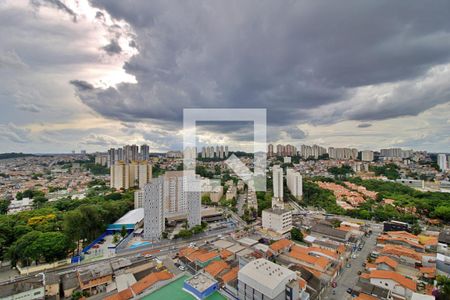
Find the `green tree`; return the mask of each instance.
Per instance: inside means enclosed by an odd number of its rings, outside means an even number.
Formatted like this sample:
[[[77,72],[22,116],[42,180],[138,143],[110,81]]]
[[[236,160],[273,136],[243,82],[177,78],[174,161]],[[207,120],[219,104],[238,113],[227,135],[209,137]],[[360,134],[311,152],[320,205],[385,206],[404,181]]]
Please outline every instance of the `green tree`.
[[[0,201],[0,214],[6,214],[8,210],[9,204],[10,206],[10,201],[3,199],[1,200]]]
[[[121,231],[120,234],[123,238],[124,237],[127,235],[127,231],[125,225],[122,225]]]
[[[68,253],[69,248],[69,243],[67,237],[63,233],[59,232],[45,232],[38,236],[38,238],[33,242],[32,249],[37,250],[41,257],[47,262],[51,262],[62,259],[66,258]]]
[[[202,205],[211,205],[212,203],[212,202],[209,195],[207,194],[206,194],[201,197],[201,201]]]
[[[450,278],[443,275],[437,275],[437,286],[439,290],[439,298],[437,299],[450,299]]]
[[[291,239],[297,241],[303,241],[303,236],[302,232],[298,229],[299,228],[293,227],[290,232],[291,234]]]
[[[42,207],[44,204],[44,203],[48,202],[48,199],[43,196],[37,196],[33,198],[33,206],[35,209],[38,208]]]

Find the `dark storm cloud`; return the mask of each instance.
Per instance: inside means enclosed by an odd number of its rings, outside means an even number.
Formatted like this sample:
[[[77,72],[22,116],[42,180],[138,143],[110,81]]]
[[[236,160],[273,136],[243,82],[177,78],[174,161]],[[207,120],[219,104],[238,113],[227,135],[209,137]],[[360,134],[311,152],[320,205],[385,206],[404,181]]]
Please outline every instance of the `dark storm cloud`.
[[[76,13],[62,2],[58,0],[31,0],[30,2],[33,6],[38,7],[42,5],[46,5],[46,4],[54,7],[68,14],[73,17],[73,21],[76,22],[77,18],[77,17]]]
[[[291,139],[303,139],[308,135],[303,131],[301,130],[296,127],[291,127],[284,129],[284,130]]]
[[[136,77],[137,84],[124,83],[109,89],[86,89],[76,85],[80,99],[102,115],[126,121],[148,119],[181,122],[183,108],[267,108],[269,125],[286,126],[299,121],[307,122],[313,120],[318,123],[330,123],[348,119],[364,121],[392,118],[405,115],[415,115],[436,105],[449,101],[448,82],[440,82],[440,86],[426,85],[417,96],[401,89],[417,85],[432,67],[450,62],[450,2],[444,0],[426,4],[421,1],[396,2],[388,1],[364,1],[358,0],[342,2],[316,1],[257,1],[235,2],[135,1],[132,6],[126,1],[93,0],[94,5],[105,10],[115,18],[127,21],[136,33],[136,41],[139,45],[139,53],[124,65],[125,70]],[[393,88],[393,95],[375,103],[377,92],[358,98],[357,89],[366,86],[378,87],[384,84],[403,82],[399,89]],[[328,106],[332,109],[321,118],[309,112]]]
[[[91,84],[85,81],[79,80],[73,80],[69,82],[76,87],[78,91],[82,92],[83,91],[93,90],[94,88],[95,87]]]
[[[111,56],[116,54],[120,54],[122,51],[122,49],[119,44],[117,40],[113,39],[112,39],[109,44],[108,44],[101,48],[102,49],[106,52],[107,52],[107,54]]]

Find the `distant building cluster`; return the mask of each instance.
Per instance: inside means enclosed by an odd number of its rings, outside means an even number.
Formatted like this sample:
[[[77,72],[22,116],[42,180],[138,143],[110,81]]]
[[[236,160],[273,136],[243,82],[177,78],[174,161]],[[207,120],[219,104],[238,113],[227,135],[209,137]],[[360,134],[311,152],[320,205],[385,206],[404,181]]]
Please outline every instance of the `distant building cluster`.
[[[354,148],[338,148],[330,147],[329,146],[328,151],[329,158],[334,159],[342,160],[353,159],[357,159],[358,157],[358,150]]]
[[[413,150],[405,150],[398,148],[381,149],[379,153],[371,150],[365,150],[359,151],[355,148],[340,147],[330,147],[326,148],[318,145],[301,145],[299,149],[294,146],[289,144],[285,145],[278,144],[278,145],[269,144],[267,148],[267,156],[270,157],[280,156],[285,157],[298,156],[304,159],[317,159],[327,154],[330,159],[343,160],[354,160],[359,159],[366,162],[371,162],[375,160],[375,158],[380,158],[384,160],[395,160],[411,158],[418,159],[415,157],[418,153]]]
[[[388,149],[381,149],[380,151],[380,155],[385,158],[410,158],[413,154],[414,151],[412,150],[403,150],[400,148],[390,148]]]
[[[228,158],[229,154],[228,146],[218,145],[216,146],[208,146],[202,147],[201,158],[216,158],[223,159]]]
[[[116,162],[121,161],[128,163],[135,161],[144,160],[149,160],[149,146],[145,144],[140,146],[132,144],[134,145],[126,145],[122,148],[112,148],[108,150],[108,157],[107,166],[109,167],[115,164]]]

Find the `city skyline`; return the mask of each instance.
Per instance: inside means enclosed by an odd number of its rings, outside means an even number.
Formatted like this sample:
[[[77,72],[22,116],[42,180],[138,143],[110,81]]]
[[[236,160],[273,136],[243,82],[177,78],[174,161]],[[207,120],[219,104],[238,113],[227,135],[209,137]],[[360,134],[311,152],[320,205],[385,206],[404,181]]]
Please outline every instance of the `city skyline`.
[[[450,69],[450,47],[447,42],[450,29],[447,13],[450,4],[444,1],[425,7],[418,0],[406,4],[384,1],[368,4],[359,1],[345,4],[290,2],[249,4],[233,7],[220,2],[194,4],[139,1],[132,7],[122,2],[96,0],[92,1],[5,1],[0,6],[2,41],[0,48],[0,103],[4,104],[0,116],[0,149],[5,152],[48,153],[66,153],[83,149],[92,152],[127,144],[147,144],[155,152],[182,149],[182,108],[266,108],[268,118],[267,141],[276,144],[313,144],[361,149],[402,148],[448,153],[450,142],[450,86],[448,80]],[[244,148],[251,144],[252,128],[249,124],[211,123],[200,125],[199,141],[208,144],[238,145]],[[280,23],[279,14],[286,15]]]

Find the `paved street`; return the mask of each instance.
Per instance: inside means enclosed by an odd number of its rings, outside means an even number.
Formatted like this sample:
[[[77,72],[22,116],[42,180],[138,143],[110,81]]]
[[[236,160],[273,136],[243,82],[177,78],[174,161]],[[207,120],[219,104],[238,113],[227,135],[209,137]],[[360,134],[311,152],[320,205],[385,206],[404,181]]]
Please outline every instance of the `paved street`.
[[[333,290],[335,290],[335,295],[332,294],[333,288],[329,287],[325,290],[323,299],[337,300],[350,299],[351,295],[346,292],[348,288],[354,288],[357,282],[359,277],[358,272],[363,270],[362,264],[364,263],[366,258],[371,252],[374,248],[376,244],[376,238],[380,232],[375,232],[372,226],[373,234],[369,237],[365,239],[365,244],[362,250],[355,252],[357,256],[356,259],[348,258],[351,265],[350,269],[345,267],[343,271],[337,279],[337,287]]]

